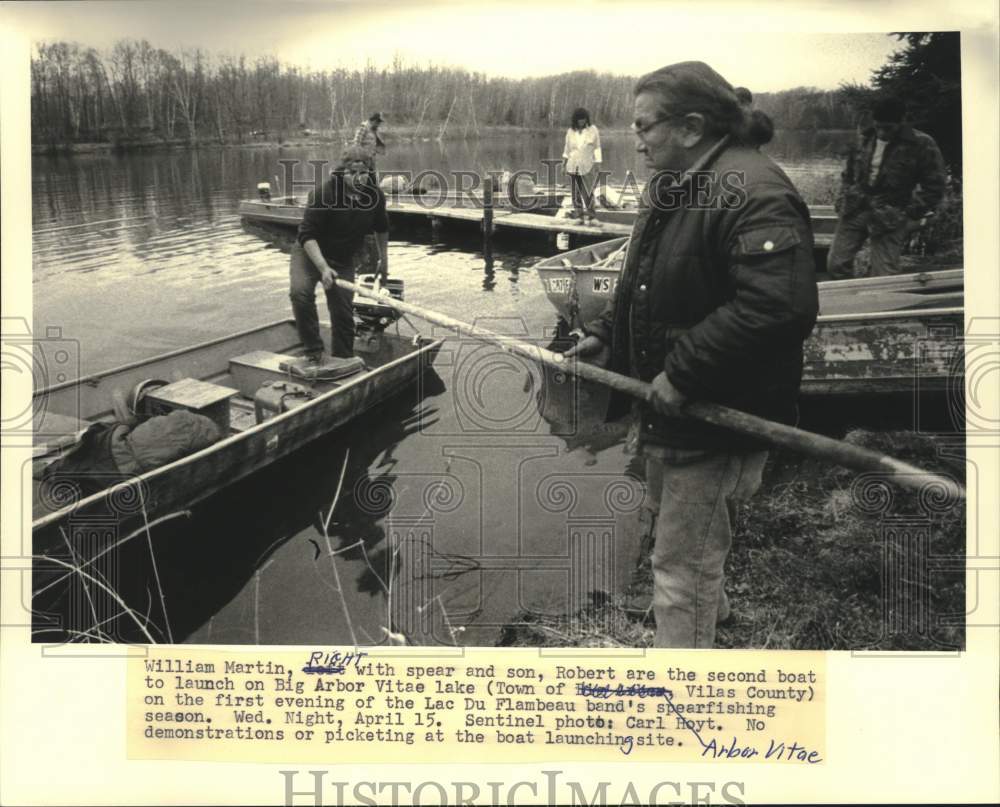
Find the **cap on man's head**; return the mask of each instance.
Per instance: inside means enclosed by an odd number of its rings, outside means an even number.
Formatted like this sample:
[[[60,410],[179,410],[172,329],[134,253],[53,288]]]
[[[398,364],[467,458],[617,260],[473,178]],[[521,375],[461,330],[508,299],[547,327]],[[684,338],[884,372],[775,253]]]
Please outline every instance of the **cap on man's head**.
[[[369,122],[374,123],[382,123],[384,120],[380,112],[376,112],[369,116]]]
[[[875,121],[882,123],[901,123],[905,114],[905,106],[903,102],[897,98],[891,97],[880,99],[872,105],[871,110],[872,116]]]

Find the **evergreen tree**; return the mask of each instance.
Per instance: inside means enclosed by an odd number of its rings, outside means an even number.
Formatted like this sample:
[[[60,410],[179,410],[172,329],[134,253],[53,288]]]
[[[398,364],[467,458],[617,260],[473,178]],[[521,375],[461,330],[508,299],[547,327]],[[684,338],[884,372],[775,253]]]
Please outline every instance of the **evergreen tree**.
[[[957,31],[932,33],[899,33],[893,34],[906,45],[890,57],[889,62],[874,72],[872,83],[880,94],[893,95],[906,102],[910,122],[917,128],[933,136],[941,149],[946,162],[957,168],[961,165],[962,151],[960,35]]]

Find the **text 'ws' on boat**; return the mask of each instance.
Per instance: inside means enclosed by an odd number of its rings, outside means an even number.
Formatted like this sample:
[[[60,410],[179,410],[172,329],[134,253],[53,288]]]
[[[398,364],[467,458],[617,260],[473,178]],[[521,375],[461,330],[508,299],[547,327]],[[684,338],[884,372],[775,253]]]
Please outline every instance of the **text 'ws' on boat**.
[[[33,529],[36,534],[83,518],[112,519],[119,525],[185,509],[339,427],[406,388],[432,365],[444,340],[403,336],[384,329],[398,317],[386,306],[366,301],[355,308],[358,325],[354,359],[306,359],[293,320],[279,321],[110,370],[51,386],[34,392]],[[122,440],[118,450],[107,451],[128,416],[138,416],[138,424],[128,435],[139,438],[140,430],[169,437],[163,445],[134,445]],[[198,423],[197,433],[175,433],[166,422],[173,416],[175,423]],[[402,282],[389,280],[396,297]]]
[[[615,292],[630,242],[629,237],[613,239],[544,259],[534,266],[547,297],[563,320],[572,328],[578,328],[600,314]],[[913,310],[929,308],[962,307],[964,299],[964,270],[959,268],[921,272],[885,277],[825,281],[818,284],[821,314],[873,313],[895,310]]]
[[[962,337],[964,330],[964,272],[960,268],[885,277],[819,282],[820,318],[805,345],[805,359],[802,394],[852,394],[910,392],[918,381],[922,391],[939,391],[963,382],[964,372]],[[534,266],[548,299],[559,314],[561,331],[580,330],[602,312],[614,296],[631,239],[618,238],[542,260]]]

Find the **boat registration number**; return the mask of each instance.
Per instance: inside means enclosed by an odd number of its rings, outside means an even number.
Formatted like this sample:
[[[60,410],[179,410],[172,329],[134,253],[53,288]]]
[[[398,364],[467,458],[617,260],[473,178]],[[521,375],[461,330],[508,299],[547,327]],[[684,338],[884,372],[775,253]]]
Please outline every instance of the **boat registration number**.
[[[617,285],[618,277],[596,277],[592,279],[593,285],[593,292],[597,294],[608,295],[613,294]]]
[[[568,277],[557,277],[553,278],[548,278],[544,279],[545,288],[548,293],[557,294],[569,294],[571,288],[572,278]]]

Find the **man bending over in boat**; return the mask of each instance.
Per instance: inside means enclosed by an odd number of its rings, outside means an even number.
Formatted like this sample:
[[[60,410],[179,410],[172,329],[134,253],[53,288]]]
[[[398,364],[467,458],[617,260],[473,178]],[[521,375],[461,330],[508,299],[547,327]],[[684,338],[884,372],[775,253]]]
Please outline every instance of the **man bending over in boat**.
[[[377,271],[384,279],[388,273],[388,224],[385,196],[375,182],[373,162],[364,148],[352,145],[345,147],[337,165],[318,193],[311,191],[290,259],[290,295],[298,334],[310,360],[320,361],[324,348],[320,333],[315,297],[316,282],[323,283],[330,315],[332,338],[331,353],[334,357],[348,358],[353,356],[354,333],[353,294],[336,286],[335,278],[353,282],[367,234],[374,233],[377,255]]]

